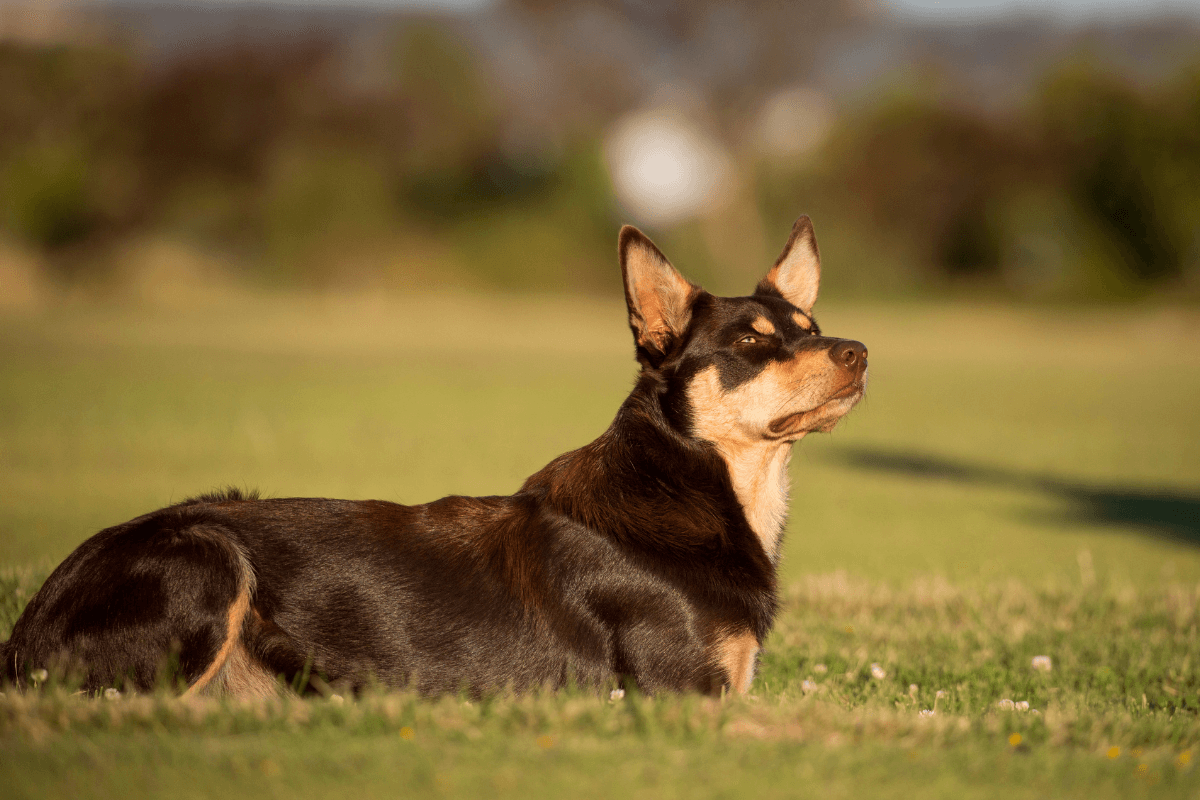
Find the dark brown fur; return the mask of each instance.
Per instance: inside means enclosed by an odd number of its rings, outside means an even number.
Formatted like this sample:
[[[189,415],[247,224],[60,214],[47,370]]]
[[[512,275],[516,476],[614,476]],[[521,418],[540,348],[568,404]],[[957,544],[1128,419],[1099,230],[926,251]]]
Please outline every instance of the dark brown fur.
[[[645,691],[745,691],[776,610],[776,565],[790,445],[813,429],[828,429],[863,395],[867,350],[857,342],[822,337],[810,316],[820,269],[810,222],[801,217],[781,258],[750,298],[716,298],[684,280],[643,235],[629,227],[620,236],[620,257],[641,375],[609,429],[594,442],[554,460],[509,497],[446,497],[424,505],[317,499],[263,499],[233,491],[201,496],[99,532],[70,554],[31,601],[0,651],[6,680],[23,686],[35,668],[73,674],[91,692],[110,686],[147,689],[168,674],[191,688],[254,697],[272,692],[275,679],[299,688],[378,681],[431,693],[633,681]]]

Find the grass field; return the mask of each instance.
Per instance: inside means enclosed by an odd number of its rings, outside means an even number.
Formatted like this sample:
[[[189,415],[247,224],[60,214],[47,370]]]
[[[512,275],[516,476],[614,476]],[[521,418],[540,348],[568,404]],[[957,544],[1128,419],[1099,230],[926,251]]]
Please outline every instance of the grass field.
[[[867,399],[833,434],[804,441],[793,458],[792,512],[782,569],[786,602],[749,699],[546,697],[422,700],[400,693],[235,707],[154,696],[91,702],[50,692],[0,698],[0,785],[19,798],[249,795],[691,797],[1073,797],[1200,796],[1200,515],[1200,312],[887,305],[817,308],[825,331],[866,341],[873,365]],[[81,306],[0,318],[0,638],[47,570],[94,530],[219,485],[254,487],[272,496],[321,495],[417,502],[450,493],[508,493],[551,457],[594,438],[608,423],[634,377],[622,307],[576,300],[427,298],[411,301],[242,299],[197,311]]]

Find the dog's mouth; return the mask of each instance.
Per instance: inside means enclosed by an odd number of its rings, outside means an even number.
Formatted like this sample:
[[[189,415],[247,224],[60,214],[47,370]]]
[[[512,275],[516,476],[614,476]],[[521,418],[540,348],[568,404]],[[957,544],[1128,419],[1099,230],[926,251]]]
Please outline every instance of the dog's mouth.
[[[795,437],[815,431],[830,432],[840,419],[853,408],[862,397],[865,391],[865,381],[859,377],[836,391],[822,403],[808,410],[787,415],[769,423],[767,438],[780,439]]]

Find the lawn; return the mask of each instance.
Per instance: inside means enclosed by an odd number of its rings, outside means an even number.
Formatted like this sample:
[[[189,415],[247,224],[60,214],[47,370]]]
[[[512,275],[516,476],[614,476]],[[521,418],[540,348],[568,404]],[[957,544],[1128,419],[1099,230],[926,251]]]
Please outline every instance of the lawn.
[[[867,343],[872,363],[868,398],[832,434],[809,437],[794,454],[792,508],[782,569],[785,604],[749,699],[544,697],[422,700],[400,693],[234,707],[151,696],[92,702],[48,692],[0,698],[0,783],[20,797],[276,795],[687,797],[695,796],[1040,797],[1197,796],[1200,732],[1200,312],[1151,308],[1062,309],[935,305],[817,306],[823,329]],[[244,298],[188,310],[84,305],[0,317],[0,637],[47,571],[90,532],[222,484],[256,488],[268,496],[318,495],[418,502],[450,493],[506,494],[554,455],[592,439],[607,425],[635,375],[629,335],[619,304],[572,300],[429,297],[413,300]],[[1050,670],[1034,669],[1034,656],[1049,656]]]

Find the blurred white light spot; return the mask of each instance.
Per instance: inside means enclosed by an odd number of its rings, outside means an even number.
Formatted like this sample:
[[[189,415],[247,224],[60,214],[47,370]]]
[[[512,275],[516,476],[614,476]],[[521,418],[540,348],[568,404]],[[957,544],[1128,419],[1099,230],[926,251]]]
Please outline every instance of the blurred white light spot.
[[[870,674],[874,679],[879,680],[886,678],[887,674],[880,664],[876,663],[872,663],[870,666]]]
[[[828,98],[814,90],[801,87],[778,92],[767,100],[758,118],[756,127],[758,143],[762,151],[775,156],[797,156],[811,152],[823,143],[832,128],[834,117],[833,107]]]
[[[699,214],[716,207],[732,176],[730,160],[719,143],[680,113],[667,109],[658,109],[629,115],[619,121],[608,136],[605,146],[605,156],[618,199],[640,221],[655,225],[668,225]]]
[[[1049,672],[1052,668],[1052,662],[1050,657],[1045,655],[1033,656],[1031,663],[1032,668],[1039,671]]]

